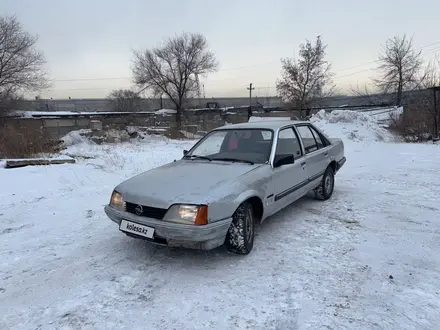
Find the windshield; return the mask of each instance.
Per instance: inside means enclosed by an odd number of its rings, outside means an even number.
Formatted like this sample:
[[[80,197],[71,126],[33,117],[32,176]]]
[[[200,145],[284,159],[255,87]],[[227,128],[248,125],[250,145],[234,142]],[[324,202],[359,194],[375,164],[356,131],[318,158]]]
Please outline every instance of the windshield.
[[[266,129],[227,129],[212,132],[203,138],[184,158],[197,158],[209,160],[238,161],[253,163],[266,163],[269,159],[271,150],[273,135],[273,131]]]

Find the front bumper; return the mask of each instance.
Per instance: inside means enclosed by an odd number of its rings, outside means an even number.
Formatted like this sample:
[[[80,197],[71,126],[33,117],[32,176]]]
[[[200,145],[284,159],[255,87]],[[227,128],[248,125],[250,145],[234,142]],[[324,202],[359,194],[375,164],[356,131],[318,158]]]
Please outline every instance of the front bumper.
[[[154,237],[152,240],[140,236],[129,234],[131,236],[144,239],[159,244],[164,244],[173,247],[181,247],[204,250],[209,250],[217,247],[223,244],[228,230],[232,221],[232,217],[201,226],[180,224],[176,223],[167,222],[150,218],[138,216],[134,214],[118,210],[107,204],[104,209],[105,213],[111,220],[120,225],[122,219],[155,228]]]

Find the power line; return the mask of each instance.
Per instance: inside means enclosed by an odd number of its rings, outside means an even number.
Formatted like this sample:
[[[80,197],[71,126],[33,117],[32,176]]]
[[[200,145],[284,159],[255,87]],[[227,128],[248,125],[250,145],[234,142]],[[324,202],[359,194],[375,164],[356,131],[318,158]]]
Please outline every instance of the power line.
[[[106,78],[81,78],[63,79],[51,79],[51,81],[61,82],[65,82],[82,81],[91,81],[110,80],[124,80],[131,79],[131,77],[108,77]]]
[[[52,81],[61,82],[85,81],[92,81],[113,80],[125,80],[132,79],[132,77],[108,77],[104,78],[82,78],[62,79],[52,79]],[[222,69],[221,69],[216,72],[221,72],[237,70],[248,68],[259,67],[278,62],[278,60],[272,60],[272,61],[259,64],[243,66],[230,68]]]
[[[52,81],[61,82],[89,81],[96,81],[119,80],[128,80],[132,77],[107,77],[105,78],[85,78],[63,79],[52,79]],[[255,67],[259,67],[277,62],[279,60],[274,60],[269,62],[259,64],[244,66],[229,68],[218,70],[218,72],[237,70]],[[342,75],[337,75],[332,79],[338,79],[374,70],[374,68],[371,68],[357,71]],[[105,88],[81,88],[59,89],[55,89],[58,91],[91,90],[109,90],[111,87]],[[361,67],[365,65],[372,64],[380,62],[380,60],[375,60],[373,61],[365,62],[365,63],[350,67],[341,69],[340,68],[339,72],[344,71],[351,70],[355,68]],[[422,50],[431,46],[435,45],[440,44],[440,41],[437,41],[418,48],[416,50]],[[230,81],[230,79],[223,79],[219,80],[211,80],[208,82],[215,82]],[[440,47],[432,49],[428,51],[428,53],[433,52],[440,50]],[[269,89],[274,89],[277,87],[264,87]],[[243,80],[247,77],[242,77]]]
[[[380,62],[379,60],[372,60],[374,61],[365,62],[365,63],[350,67],[341,69],[337,71],[344,71],[353,69],[364,66],[365,65],[372,64]],[[428,47],[438,44],[440,44],[440,41],[436,41],[438,42],[431,43],[427,45],[417,48],[417,50],[421,50]],[[436,49],[430,51],[435,51],[439,49],[440,49],[440,48],[436,48]]]
[[[338,79],[354,75],[361,73],[368,72],[374,70],[374,68],[368,68],[370,69],[366,69],[358,71],[343,75],[337,75],[332,79]],[[380,62],[380,60],[376,60],[368,62],[353,67],[339,70],[340,71],[342,71],[358,67],[360,67],[366,64],[371,64]],[[435,45],[440,44],[440,40],[421,47],[417,48],[417,50],[422,50],[428,47]],[[276,89],[276,87],[271,87],[267,86],[269,87],[257,87],[257,90],[262,89]],[[440,47],[432,49],[430,51],[429,49],[428,53],[439,51],[440,51]]]
[[[374,68],[371,68],[359,71],[358,71],[343,75],[335,75],[337,76],[333,79],[337,79],[353,75],[360,73],[366,72],[374,70]],[[433,45],[440,44],[440,41],[427,45],[419,48],[417,48],[417,50],[421,50],[428,47]],[[368,64],[378,63],[381,61],[379,60],[375,60],[365,63]],[[428,51],[429,52],[434,52],[440,50],[440,46],[439,48],[435,48]],[[354,67],[351,68],[354,68],[363,66],[366,64],[361,64]],[[348,70],[350,68],[339,70],[340,71]]]
[[[105,88],[101,87],[96,88],[90,87],[92,88],[76,88],[60,89],[55,89],[55,91],[73,91],[90,90],[108,90],[112,88],[110,87]]]

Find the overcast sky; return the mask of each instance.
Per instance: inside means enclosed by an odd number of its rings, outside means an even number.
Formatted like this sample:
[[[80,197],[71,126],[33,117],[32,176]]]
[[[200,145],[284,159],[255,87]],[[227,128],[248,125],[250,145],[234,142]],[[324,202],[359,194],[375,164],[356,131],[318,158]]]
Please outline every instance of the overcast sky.
[[[331,0],[310,0],[306,1],[286,0],[149,0],[0,0],[0,14],[15,14],[27,30],[40,36],[38,47],[44,52],[47,59],[47,69],[55,87],[44,96],[56,98],[79,97],[105,97],[111,89],[131,86],[130,62],[132,57],[132,49],[141,49],[155,46],[160,41],[183,31],[203,33],[208,39],[210,48],[214,51],[220,64],[219,72],[208,77],[204,82],[206,96],[247,96],[246,88],[251,81],[256,88],[255,94],[259,96],[276,95],[275,82],[280,73],[280,58],[297,54],[299,44],[320,34],[327,45],[328,60],[332,62],[336,83],[342,90],[358,84],[363,85],[373,74],[374,63],[381,46],[390,36],[406,33],[414,38],[416,48],[423,48],[425,59],[431,59],[436,53],[440,54],[439,18],[440,0],[371,0],[367,1]],[[71,80],[110,78],[103,80]]]

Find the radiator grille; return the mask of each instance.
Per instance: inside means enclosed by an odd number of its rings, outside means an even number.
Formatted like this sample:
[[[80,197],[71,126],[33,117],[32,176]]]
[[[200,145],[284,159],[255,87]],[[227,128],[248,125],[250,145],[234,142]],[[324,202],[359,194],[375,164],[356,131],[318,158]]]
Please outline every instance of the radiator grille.
[[[163,219],[167,211],[167,209],[158,208],[147,206],[142,205],[143,211],[139,216],[142,216],[156,219],[161,220]],[[133,203],[126,202],[126,206],[125,207],[127,212],[138,215],[135,210],[138,205]]]

